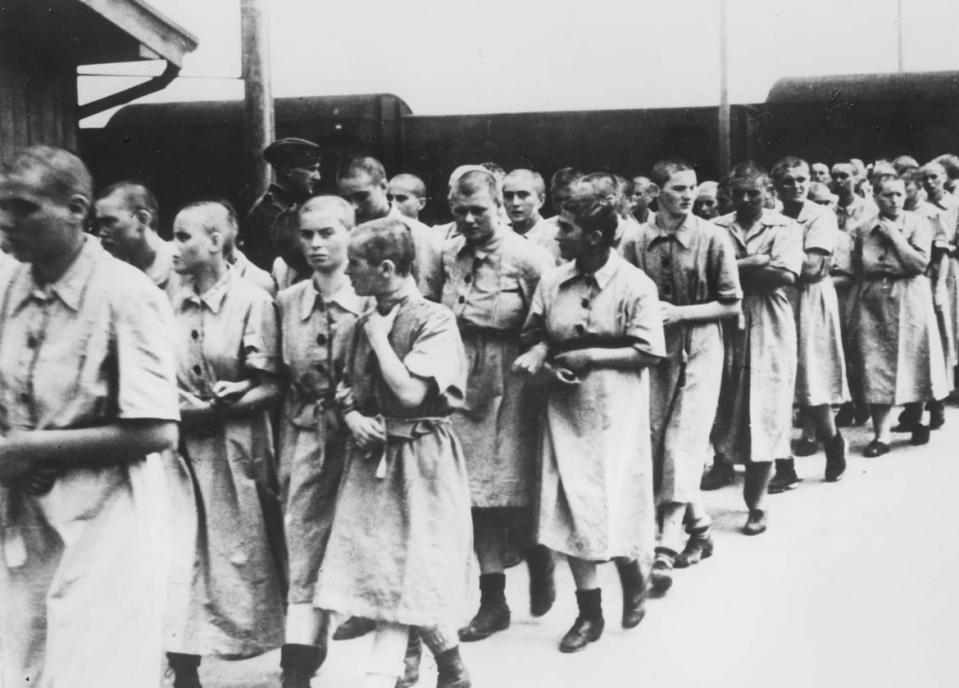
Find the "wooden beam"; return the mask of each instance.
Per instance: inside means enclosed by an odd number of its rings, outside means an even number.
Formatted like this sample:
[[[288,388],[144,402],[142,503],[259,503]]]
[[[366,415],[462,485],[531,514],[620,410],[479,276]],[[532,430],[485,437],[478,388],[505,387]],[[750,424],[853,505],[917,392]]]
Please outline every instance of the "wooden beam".
[[[78,0],[118,27],[164,59],[181,68],[184,55],[196,49],[199,40],[186,30],[165,17],[141,0]]]
[[[262,156],[262,151],[275,138],[274,109],[271,81],[269,30],[266,0],[241,0],[242,74],[244,85],[245,119],[245,176],[250,182],[246,190],[247,200],[250,204],[266,191],[271,179],[271,170]]]

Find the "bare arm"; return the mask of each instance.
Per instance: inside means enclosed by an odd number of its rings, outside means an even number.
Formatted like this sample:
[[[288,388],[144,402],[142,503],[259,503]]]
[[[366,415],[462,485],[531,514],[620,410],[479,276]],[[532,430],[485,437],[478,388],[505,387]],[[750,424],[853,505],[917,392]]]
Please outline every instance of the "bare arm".
[[[175,448],[177,441],[177,425],[174,421],[150,420],[120,421],[106,425],[86,428],[21,431],[13,431],[0,441],[0,478],[15,478],[40,465],[51,467],[70,467],[124,463],[130,462],[146,454]]]
[[[929,264],[929,256],[913,247],[902,233],[897,231],[883,231],[883,235],[888,239],[899,257],[901,263],[907,275],[912,276],[920,275],[924,273]]]
[[[380,325],[378,320],[371,318],[364,325],[368,338],[377,358],[383,379],[402,405],[408,408],[419,406],[425,398],[429,390],[429,385],[428,381],[413,375],[409,371],[393,349],[388,340],[388,331]]]
[[[664,315],[664,326],[680,322],[698,323],[719,321],[728,318],[738,317],[741,312],[741,302],[738,300],[730,302],[711,301],[707,303],[681,306],[675,306],[661,301],[660,307]]]

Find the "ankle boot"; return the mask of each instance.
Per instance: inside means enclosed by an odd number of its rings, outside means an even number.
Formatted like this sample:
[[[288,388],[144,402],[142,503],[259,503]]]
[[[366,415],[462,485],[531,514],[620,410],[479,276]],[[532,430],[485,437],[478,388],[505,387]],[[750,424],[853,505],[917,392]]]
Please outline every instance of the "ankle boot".
[[[539,617],[545,615],[555,603],[556,591],[554,575],[555,565],[551,550],[541,545],[536,545],[527,552],[527,563],[529,575],[530,613],[533,617]]]
[[[673,583],[672,572],[677,553],[672,549],[665,547],[657,547],[655,550],[655,560],[652,567],[650,579],[651,587],[654,592],[660,595],[665,594],[669,589]]]
[[[576,590],[576,596],[579,614],[573,625],[561,640],[559,650],[564,653],[571,653],[580,651],[586,647],[589,643],[594,642],[600,638],[604,629],[604,620],[602,612],[601,595],[601,589],[597,588],[589,590]]]
[[[201,662],[201,656],[197,655],[178,653],[167,653],[168,664],[173,673],[174,677],[173,688],[201,688],[201,685],[198,674],[198,669]]]
[[[410,688],[418,682],[420,666],[422,655],[422,641],[418,629],[414,627],[410,627],[409,632],[408,644],[404,658],[404,675],[396,682],[396,688]]]
[[[615,561],[623,592],[622,627],[627,629],[636,627],[645,616],[645,602],[647,594],[646,584],[637,560],[617,559]]]
[[[836,435],[825,442],[826,465],[825,470],[825,481],[834,482],[840,480],[843,476],[846,470],[846,443],[841,433],[837,430]]]
[[[436,688],[472,688],[469,674],[460,656],[459,647],[455,646],[443,652],[436,656],[438,673]]]
[[[311,680],[325,659],[326,653],[326,646],[295,644],[284,644],[281,648],[281,655],[280,664],[282,671],[282,688],[309,688]]]
[[[496,632],[508,628],[510,624],[510,610],[506,603],[505,594],[505,574],[484,574],[480,576],[481,601],[479,610],[470,622],[466,626],[459,630],[459,639],[464,642],[470,642],[484,639]]]

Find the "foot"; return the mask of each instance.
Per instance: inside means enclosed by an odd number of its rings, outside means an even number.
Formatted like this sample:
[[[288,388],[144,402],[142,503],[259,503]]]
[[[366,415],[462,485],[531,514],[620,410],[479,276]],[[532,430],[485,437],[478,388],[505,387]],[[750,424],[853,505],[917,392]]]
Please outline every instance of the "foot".
[[[863,456],[869,458],[874,458],[889,453],[891,448],[889,443],[875,439],[869,443],[863,452]]]
[[[911,444],[918,446],[927,444],[930,440],[930,427],[921,424],[919,424],[914,427],[910,441]]]
[[[851,403],[844,403],[835,416],[835,423],[837,427],[847,427],[853,424],[855,413],[855,409]]]
[[[930,405],[930,415],[929,430],[937,430],[944,426],[945,423],[944,408],[941,403],[937,403],[934,405]]]
[[[707,532],[703,535],[691,535],[688,540],[683,552],[677,555],[674,562],[674,568],[684,568],[693,565],[706,558],[712,556],[714,549],[714,544],[710,534]]]
[[[338,627],[333,636],[333,640],[339,641],[344,640],[348,640],[361,637],[373,631],[375,627],[375,622],[369,619],[365,619],[360,617],[350,617]]]
[[[480,606],[479,610],[470,622],[458,631],[459,639],[463,642],[472,642],[482,640],[499,631],[507,629],[510,624],[510,609],[506,604],[496,605]]]
[[[747,521],[742,530],[745,535],[757,535],[766,531],[767,527],[767,519],[764,511],[759,509],[751,509]]]
[[[599,620],[589,620],[582,617],[578,617],[568,632],[564,635],[559,646],[560,652],[567,653],[577,652],[583,650],[589,643],[594,642],[600,638],[604,629],[604,621],[601,617]]]
[[[469,674],[462,661],[458,646],[440,653],[436,658],[437,664],[437,688],[471,688],[471,682]]]
[[[617,559],[616,564],[621,583],[623,605],[621,625],[625,629],[630,629],[638,626],[645,616],[645,602],[647,595],[647,586],[637,560],[625,560]]]
[[[831,439],[827,441],[825,446],[826,454],[825,480],[831,482],[836,482],[842,478],[846,469],[846,444],[842,435],[837,431],[836,435]]]
[[[735,481],[735,470],[732,464],[724,460],[714,462],[713,466],[705,473],[701,481],[701,489],[707,491],[716,490],[731,484]]]
[[[819,450],[819,446],[815,439],[807,437],[803,437],[795,443],[793,450],[794,454],[801,457],[815,455]]]
[[[556,596],[556,590],[554,574],[555,564],[550,551],[543,547],[538,546],[528,555],[527,560],[529,575],[530,614],[534,617],[540,617],[546,614],[553,606]]]
[[[777,494],[789,490],[795,489],[802,480],[797,476],[792,459],[786,460],[777,460],[775,474],[769,484],[768,489],[768,494]]]
[[[397,680],[394,688],[410,688],[418,682],[422,653],[422,641],[417,630],[411,628],[406,652],[404,658],[404,675]]]
[[[673,550],[663,547],[656,547],[656,556],[651,570],[650,581],[652,591],[658,595],[664,595],[673,584],[672,571],[676,554]]]

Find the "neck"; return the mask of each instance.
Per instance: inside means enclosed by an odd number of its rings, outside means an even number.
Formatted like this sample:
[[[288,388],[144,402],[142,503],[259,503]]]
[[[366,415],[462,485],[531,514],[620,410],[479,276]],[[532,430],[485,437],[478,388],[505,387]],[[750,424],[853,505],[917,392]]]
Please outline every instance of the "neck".
[[[838,194],[837,204],[841,207],[846,207],[852,204],[856,198],[856,194],[852,192],[842,192]]]
[[[745,230],[747,230],[753,226],[762,216],[762,209],[759,212],[754,214],[750,213],[748,214],[737,212],[735,218],[736,223]]]
[[[662,228],[672,232],[677,231],[685,222],[689,216],[688,214],[667,214],[661,211],[657,214],[657,218]]]
[[[382,293],[376,295],[377,309],[381,314],[385,314],[392,310],[394,306],[405,298],[408,290],[407,285],[407,278],[398,276],[393,278],[389,284]]]
[[[787,201],[783,200],[783,214],[793,219],[796,219],[800,213],[804,205],[804,201],[792,201],[794,200]]]
[[[588,274],[593,274],[604,266],[609,259],[611,248],[608,246],[602,246],[586,255],[580,257],[576,259],[576,265],[580,272]]]
[[[944,192],[940,191],[938,193],[928,192],[927,190],[927,195],[929,200],[935,203],[937,203],[942,200],[943,196],[945,195]]]
[[[647,222],[649,217],[650,213],[649,207],[645,205],[634,207],[632,212],[633,216],[636,220],[642,224]]]
[[[32,263],[32,273],[35,281],[39,284],[47,284],[55,282],[65,273],[74,262],[84,246],[84,235],[79,232],[66,242],[61,251],[55,256],[45,261]]]
[[[150,231],[144,235],[144,241],[137,246],[131,253],[129,262],[135,267],[142,271],[144,271],[152,265],[156,259],[157,251],[156,244],[159,239],[154,232]]]
[[[517,234],[524,235],[538,223],[542,220],[542,216],[537,212],[525,221],[515,221],[511,223],[513,229]]]
[[[345,265],[330,272],[314,271],[313,276],[313,283],[315,288],[325,299],[337,293],[343,287],[347,280],[345,272]]]
[[[228,268],[226,262],[221,257],[201,267],[193,274],[195,290],[199,294],[204,294],[221,280],[225,274]]]

